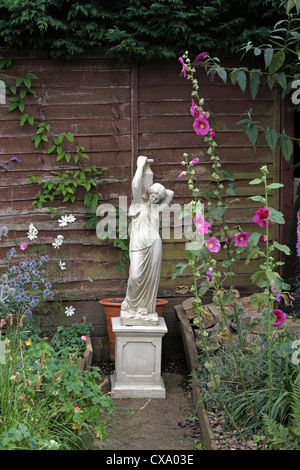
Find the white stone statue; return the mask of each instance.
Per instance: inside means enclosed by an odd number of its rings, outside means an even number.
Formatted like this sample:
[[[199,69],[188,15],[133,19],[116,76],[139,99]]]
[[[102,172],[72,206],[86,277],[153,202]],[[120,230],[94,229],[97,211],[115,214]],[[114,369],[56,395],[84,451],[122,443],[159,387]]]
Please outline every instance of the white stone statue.
[[[132,202],[128,212],[131,219],[129,252],[130,256],[130,268],[126,296],[121,307],[121,324],[126,325],[156,325],[158,321],[158,316],[156,312],[156,300],[160,276],[162,256],[162,242],[159,232],[159,213],[168,207],[173,198],[174,192],[157,183],[153,184],[153,174],[149,165],[154,161],[144,156],[139,156],[137,160],[137,169],[132,181]]]

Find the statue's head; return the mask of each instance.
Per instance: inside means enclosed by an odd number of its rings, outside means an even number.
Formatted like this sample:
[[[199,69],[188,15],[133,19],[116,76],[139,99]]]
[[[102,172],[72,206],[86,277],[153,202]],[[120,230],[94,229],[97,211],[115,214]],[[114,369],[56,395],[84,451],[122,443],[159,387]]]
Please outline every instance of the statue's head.
[[[152,203],[158,203],[166,197],[166,190],[164,186],[159,183],[155,183],[148,187],[147,192],[149,200]]]

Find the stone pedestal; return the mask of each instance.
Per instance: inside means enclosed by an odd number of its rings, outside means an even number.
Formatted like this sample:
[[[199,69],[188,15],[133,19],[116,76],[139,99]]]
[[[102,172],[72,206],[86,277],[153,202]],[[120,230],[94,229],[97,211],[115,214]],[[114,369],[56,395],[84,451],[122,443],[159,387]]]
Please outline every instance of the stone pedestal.
[[[134,326],[122,325],[120,317],[112,318],[112,328],[116,338],[115,355],[115,371],[111,378],[112,390],[115,398],[166,398],[166,393],[161,373],[161,365],[162,337],[167,333],[167,329],[164,318],[160,317],[157,326]]]

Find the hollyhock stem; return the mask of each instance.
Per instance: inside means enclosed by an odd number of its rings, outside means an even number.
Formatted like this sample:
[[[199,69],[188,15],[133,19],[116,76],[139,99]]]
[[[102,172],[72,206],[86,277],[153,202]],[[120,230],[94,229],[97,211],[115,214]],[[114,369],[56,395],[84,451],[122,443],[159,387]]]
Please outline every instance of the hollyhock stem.
[[[269,280],[267,277],[267,284],[266,291],[268,295],[267,314],[267,336],[268,358],[268,382],[269,392],[268,396],[269,408],[269,416],[272,409],[272,340],[271,319],[270,296],[271,285]],[[269,216],[266,220],[266,234],[265,232],[266,240],[266,272],[270,271],[269,248]],[[268,170],[263,166],[261,170],[263,174],[262,179],[264,183],[265,189],[265,204],[268,208],[268,200],[267,177]]]
[[[198,318],[199,328],[200,334],[203,344],[207,362],[213,378],[215,386],[217,390],[220,400],[221,404],[226,415],[233,426],[237,432],[241,440],[251,449],[251,447],[248,443],[244,438],[240,431],[240,429],[234,420],[229,412],[223,399],[222,393],[219,382],[214,371],[214,368],[210,358],[209,352],[208,350],[206,338],[203,332],[201,321],[201,318],[199,306],[201,302],[201,300],[198,295],[197,281],[196,270],[196,257],[197,256],[193,255],[193,260],[192,265],[194,285],[194,291],[196,307],[197,314]]]

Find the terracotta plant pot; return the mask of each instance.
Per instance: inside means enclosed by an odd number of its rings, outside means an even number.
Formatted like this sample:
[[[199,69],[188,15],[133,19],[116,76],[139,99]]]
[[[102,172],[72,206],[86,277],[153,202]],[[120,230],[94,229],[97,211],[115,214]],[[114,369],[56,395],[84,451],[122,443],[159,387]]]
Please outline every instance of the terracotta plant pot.
[[[112,330],[112,324],[111,319],[114,317],[120,317],[120,312],[121,304],[124,298],[109,298],[98,301],[103,306],[107,324],[108,336],[109,337],[110,353],[111,360],[115,360],[115,335]],[[162,316],[164,306],[169,302],[164,299],[157,299],[157,305],[156,309],[158,316]]]

